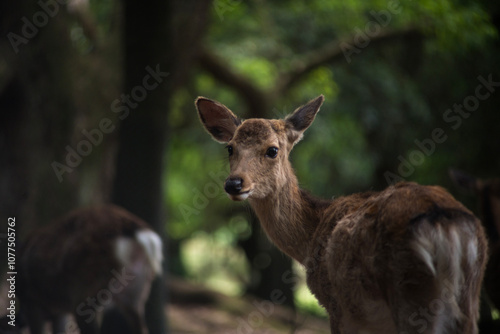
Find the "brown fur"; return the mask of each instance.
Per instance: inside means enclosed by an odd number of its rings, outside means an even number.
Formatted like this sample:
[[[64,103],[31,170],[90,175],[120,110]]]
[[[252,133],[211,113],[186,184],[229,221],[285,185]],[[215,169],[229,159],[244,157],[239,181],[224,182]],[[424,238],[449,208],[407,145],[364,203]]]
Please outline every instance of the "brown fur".
[[[121,208],[110,205],[94,208],[75,210],[53,223],[32,232],[23,246],[20,258],[20,294],[22,309],[28,318],[32,334],[41,333],[45,320],[54,320],[54,333],[66,332],[65,324],[61,323],[66,314],[75,314],[81,333],[98,333],[98,316],[105,307],[111,305],[111,300],[104,305],[99,302],[99,293],[103,293],[101,300],[105,301],[110,294],[101,292],[105,290],[110,292],[114,302],[124,313],[130,322],[127,326],[134,333],[142,333],[146,330],[143,318],[144,306],[154,274],[147,259],[145,251],[134,239],[137,231],[149,230],[148,225],[142,220]],[[124,272],[124,265],[117,259],[114,241],[120,237],[133,241],[130,259],[136,269],[129,268]],[[89,298],[94,298],[97,307],[88,304]],[[139,267],[143,272],[139,275],[135,274]],[[108,291],[115,287],[121,291]],[[123,279],[117,281],[117,275]],[[70,328],[76,328],[76,323]]]
[[[306,267],[308,287],[329,313],[332,333],[477,333],[478,302],[480,287],[486,261],[487,245],[482,226],[476,217],[442,188],[434,186],[423,186],[412,183],[400,183],[381,192],[370,192],[343,197],[330,201],[318,199],[301,190],[288,158],[289,152],[312,122],[323,100],[322,96],[301,107],[284,120],[249,119],[243,122],[233,131],[226,128],[222,132],[232,134],[227,138],[215,137],[216,140],[227,142],[233,153],[229,158],[231,170],[228,180],[242,179],[241,193],[229,195],[234,200],[248,199],[269,238],[285,253]],[[202,123],[218,124],[217,119],[222,113],[225,120],[237,117],[226,108],[215,113],[209,99],[199,98],[196,103]],[[276,147],[280,151],[274,159],[266,155],[268,147]]]
[[[490,258],[486,269],[484,283],[488,296],[496,308],[500,310],[500,216],[500,179],[495,179],[483,180],[456,170],[450,172],[452,179],[459,187],[472,193],[477,196],[479,209],[483,223],[490,241]]]

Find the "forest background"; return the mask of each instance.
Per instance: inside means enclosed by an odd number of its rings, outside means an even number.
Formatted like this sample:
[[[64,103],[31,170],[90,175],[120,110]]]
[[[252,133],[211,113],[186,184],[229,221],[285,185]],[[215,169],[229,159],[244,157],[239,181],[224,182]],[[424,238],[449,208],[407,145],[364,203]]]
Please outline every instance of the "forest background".
[[[110,202],[117,203],[148,221],[166,241],[166,272],[238,296],[251,293],[267,300],[276,287],[284,291],[288,306],[315,313],[322,313],[301,283],[304,273],[269,244],[247,204],[229,202],[221,187],[228,170],[225,148],[210,140],[199,123],[193,103],[199,94],[221,101],[241,117],[281,118],[312,98],[324,93],[326,100],[316,120],[292,154],[292,162],[302,186],[313,193],[328,198],[365,190],[379,190],[401,179],[445,186],[475,211],[474,199],[456,191],[448,175],[449,168],[458,168],[485,178],[500,175],[500,112],[500,3],[496,1],[448,0],[254,1],[232,0],[199,1],[79,0],[0,1],[0,194],[1,237],[6,239],[7,217],[16,216],[19,241],[31,230],[74,208]],[[6,242],[0,238],[3,269]],[[163,294],[155,294],[156,303],[163,303]]]

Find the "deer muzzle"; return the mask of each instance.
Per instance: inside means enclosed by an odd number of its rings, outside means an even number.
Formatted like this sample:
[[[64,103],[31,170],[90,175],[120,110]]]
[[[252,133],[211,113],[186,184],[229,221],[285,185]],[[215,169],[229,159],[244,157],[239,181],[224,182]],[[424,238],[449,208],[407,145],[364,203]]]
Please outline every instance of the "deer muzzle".
[[[249,193],[249,191],[243,191],[243,179],[239,177],[230,177],[225,180],[224,188],[226,192],[232,200],[239,201],[244,200],[248,197]]]

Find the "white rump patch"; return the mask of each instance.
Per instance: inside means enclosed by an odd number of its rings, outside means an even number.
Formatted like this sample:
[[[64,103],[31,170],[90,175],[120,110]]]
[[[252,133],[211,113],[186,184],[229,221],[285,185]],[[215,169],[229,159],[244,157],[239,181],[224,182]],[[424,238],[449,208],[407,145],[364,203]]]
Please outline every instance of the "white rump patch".
[[[449,249],[443,249],[443,251],[447,251],[448,253],[444,253],[444,255],[448,255],[448,258],[450,262],[451,271],[455,274],[452,278],[454,286],[458,286],[461,282],[462,278],[461,262],[463,254],[462,253],[462,242],[461,237],[458,230],[453,226],[450,230],[450,234]]]
[[[422,235],[418,236],[416,241],[413,247],[414,247],[415,252],[416,251],[423,261],[427,266],[434,276],[436,276],[436,269],[434,264],[433,255],[431,253],[433,246],[431,243],[431,241],[426,238]]]
[[[429,226],[430,224],[426,222],[422,222],[422,224],[419,228],[417,232],[416,237],[413,243],[413,248],[435,277],[437,274],[437,270],[436,265],[438,252],[437,249],[438,247],[443,246],[443,236],[442,230],[439,226],[433,227]]]
[[[130,265],[134,256],[133,252],[138,243],[144,250],[150,265],[156,275],[161,274],[162,270],[163,253],[162,250],[162,242],[158,234],[148,229],[144,229],[136,232],[135,239],[124,237],[117,238],[115,245],[115,253],[119,261],[125,266]]]
[[[433,226],[429,223],[423,221],[417,230],[412,247],[416,252],[435,277],[445,275],[452,286],[456,287],[463,283],[463,273],[461,268],[462,260],[467,260],[473,267],[476,262],[478,254],[476,240],[471,238],[470,234],[456,226],[450,226],[446,230],[438,223]]]
[[[467,246],[467,257],[469,265],[473,266],[473,265],[477,263],[478,256],[478,252],[477,241],[475,240],[470,240]]]
[[[154,273],[158,275],[161,274],[162,270],[163,253],[162,250],[162,241],[158,234],[153,231],[148,229],[136,231],[136,238],[138,242],[142,245],[146,252],[150,263],[153,269]]]
[[[116,239],[115,248],[115,254],[122,265],[126,265],[125,266],[130,264],[130,260],[132,256],[134,239],[123,237],[122,236]]]

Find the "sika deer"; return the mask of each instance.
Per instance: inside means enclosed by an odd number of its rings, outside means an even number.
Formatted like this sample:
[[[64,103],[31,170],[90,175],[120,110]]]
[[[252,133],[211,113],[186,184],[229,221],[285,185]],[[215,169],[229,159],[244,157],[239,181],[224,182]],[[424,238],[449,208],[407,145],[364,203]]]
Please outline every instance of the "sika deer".
[[[451,170],[449,174],[457,186],[474,194],[478,197],[479,207],[480,214],[490,242],[490,257],[485,274],[484,285],[487,293],[496,308],[500,310],[500,179],[495,179],[483,180],[456,170]]]
[[[226,143],[229,155],[230,173],[223,186],[231,199],[237,201],[248,199],[269,238],[285,253],[306,267],[309,288],[329,314],[332,333],[477,333],[479,291],[487,256],[487,245],[481,222],[467,209],[442,188],[435,186],[423,186],[412,183],[399,183],[380,192],[367,192],[330,200],[317,199],[300,188],[288,158],[290,151],[313,121],[324,99],[321,95],[282,120],[253,119],[241,120],[222,104],[200,96],[195,102],[201,122],[216,141]]]
[[[75,210],[53,224],[38,229],[29,236],[21,252],[19,273],[21,309],[27,318],[32,334],[42,334],[46,319],[51,321],[53,333],[66,333],[79,327],[81,334],[90,334],[99,333],[99,322],[104,311],[116,307],[128,321],[124,326],[132,333],[147,333],[144,318],[144,308],[153,278],[161,272],[162,250],[162,242],[158,235],[150,229],[145,222],[121,208],[109,205],[97,208]],[[65,322],[69,314],[74,315],[78,326],[73,322]]]

